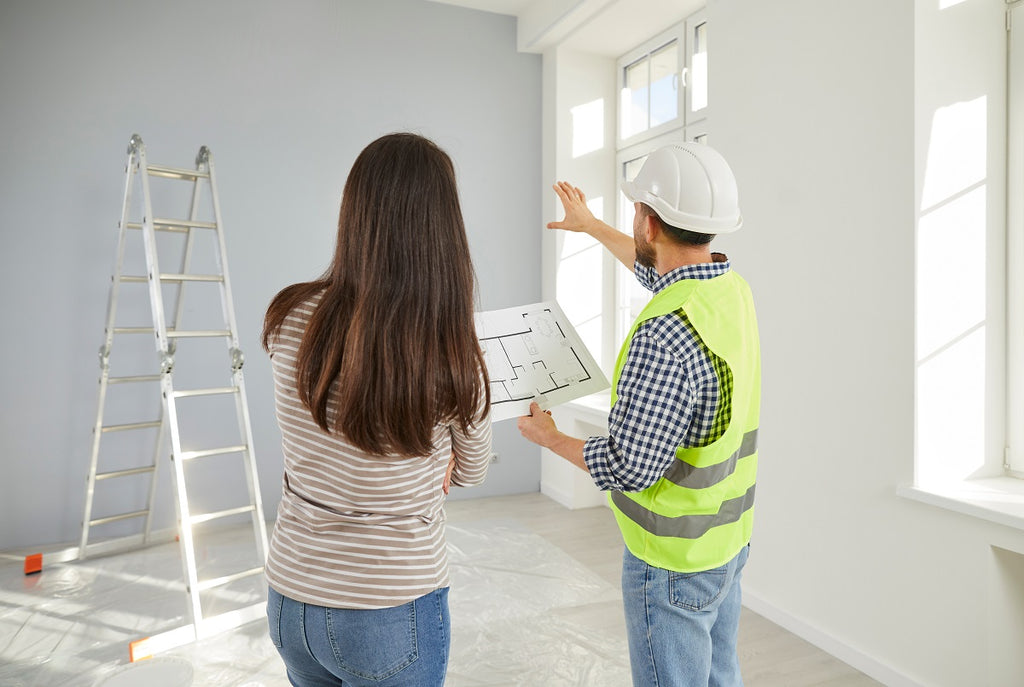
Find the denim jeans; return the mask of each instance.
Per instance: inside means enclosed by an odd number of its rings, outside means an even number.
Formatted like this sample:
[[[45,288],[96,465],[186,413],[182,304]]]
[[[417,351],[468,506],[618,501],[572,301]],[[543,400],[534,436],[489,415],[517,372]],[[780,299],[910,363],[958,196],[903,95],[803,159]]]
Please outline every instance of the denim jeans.
[[[294,687],[441,687],[444,682],[450,649],[450,620],[447,586],[395,608],[371,610],[336,609],[302,603],[284,596],[271,588],[268,594],[268,616],[270,637],[285,663],[289,680]]]
[[[729,562],[721,567],[699,573],[679,573],[652,566],[634,556],[627,548],[623,560],[622,585],[633,682],[634,687],[740,687],[742,683],[737,653],[737,638],[741,606],[740,578],[750,550],[747,545]]]

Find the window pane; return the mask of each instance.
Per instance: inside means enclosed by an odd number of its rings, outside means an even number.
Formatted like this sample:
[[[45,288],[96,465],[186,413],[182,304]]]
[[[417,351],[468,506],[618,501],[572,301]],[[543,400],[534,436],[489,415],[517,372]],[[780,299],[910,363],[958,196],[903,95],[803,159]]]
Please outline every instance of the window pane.
[[[651,293],[641,286],[633,274],[626,268],[617,263],[617,309],[615,323],[615,342],[622,342],[635,319],[651,297]],[[635,212],[634,206],[624,195],[620,195],[620,209],[619,228],[627,234],[631,234]],[[633,180],[648,157],[645,155],[623,163],[622,178],[628,181]]]
[[[708,106],[708,79],[707,24],[706,22],[699,25],[694,29],[693,42],[694,47],[692,57],[691,94],[691,111],[696,112]]]
[[[647,304],[651,299],[652,293],[639,284],[635,275],[619,263],[619,275],[620,284],[626,285],[619,290],[623,293],[619,305],[616,338],[617,343],[623,341],[628,333],[633,323]]]
[[[644,155],[644,156],[628,161],[624,164],[623,175],[623,179],[627,181],[632,181],[636,176],[643,164],[646,160],[648,156]]]
[[[624,71],[624,85],[621,95],[621,134],[623,139],[648,129],[649,68],[650,64],[650,58],[646,57],[626,67]]]
[[[677,77],[679,64],[679,51],[677,42],[673,42],[653,53],[650,59],[651,96],[650,101],[650,126],[653,127],[672,120],[678,116],[678,93],[679,81]]]
[[[631,234],[634,215],[635,211],[633,203],[620,191],[619,196],[619,206],[618,228],[625,233]],[[648,156],[645,155],[625,162],[622,169],[622,180],[627,181],[632,181],[636,176]]]

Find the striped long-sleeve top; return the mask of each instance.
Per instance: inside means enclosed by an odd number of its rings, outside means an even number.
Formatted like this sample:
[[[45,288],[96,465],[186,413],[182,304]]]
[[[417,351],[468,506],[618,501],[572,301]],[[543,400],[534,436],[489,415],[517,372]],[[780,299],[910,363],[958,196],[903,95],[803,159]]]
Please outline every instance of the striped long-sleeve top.
[[[282,434],[284,465],[283,492],[269,550],[266,573],[269,584],[281,594],[302,602],[336,608],[377,609],[401,605],[449,584],[444,525],[443,479],[452,452],[458,457],[451,484],[467,487],[484,481],[491,451],[491,423],[489,413],[465,434],[457,425],[439,424],[434,430],[432,454],[413,458],[369,455],[346,441],[343,436],[322,431],[299,399],[296,386],[296,359],[301,338],[319,297],[315,297],[290,312],[277,336],[269,342],[274,379],[277,418]]]

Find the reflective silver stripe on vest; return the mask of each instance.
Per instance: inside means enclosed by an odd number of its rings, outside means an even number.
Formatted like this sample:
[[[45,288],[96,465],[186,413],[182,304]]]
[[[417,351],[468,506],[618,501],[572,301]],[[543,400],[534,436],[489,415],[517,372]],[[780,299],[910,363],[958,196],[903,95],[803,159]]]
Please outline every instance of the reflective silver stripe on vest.
[[[647,531],[657,536],[691,539],[698,539],[714,527],[728,524],[738,521],[753,505],[756,485],[751,485],[745,494],[739,497],[723,501],[717,514],[703,515],[687,515],[672,517],[656,514],[619,492],[615,491],[611,492],[612,501],[625,516]]]
[[[744,435],[741,445],[728,459],[717,464],[701,468],[697,467],[677,458],[664,476],[665,479],[679,486],[696,489],[705,488],[715,485],[725,479],[733,473],[738,460],[749,456],[755,453],[757,449],[757,436],[758,430],[755,428]]]

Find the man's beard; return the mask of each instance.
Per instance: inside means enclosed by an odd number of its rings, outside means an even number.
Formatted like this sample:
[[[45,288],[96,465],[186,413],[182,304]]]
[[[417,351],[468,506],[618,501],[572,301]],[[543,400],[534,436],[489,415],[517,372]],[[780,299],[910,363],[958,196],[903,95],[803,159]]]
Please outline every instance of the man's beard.
[[[648,241],[643,241],[634,233],[634,238],[636,261],[642,266],[649,268],[655,268],[655,252],[652,245]]]

